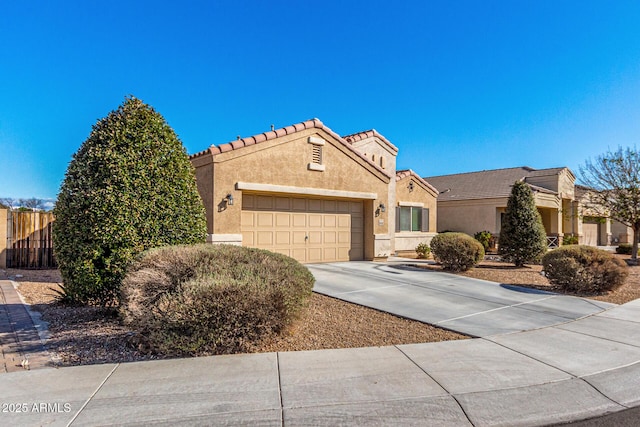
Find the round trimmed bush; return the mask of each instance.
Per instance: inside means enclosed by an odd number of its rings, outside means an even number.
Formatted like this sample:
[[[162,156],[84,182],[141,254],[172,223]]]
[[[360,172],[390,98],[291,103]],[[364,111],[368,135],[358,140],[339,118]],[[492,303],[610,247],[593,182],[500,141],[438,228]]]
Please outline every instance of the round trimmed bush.
[[[297,316],[311,294],[315,279],[306,267],[289,257],[263,250],[227,245],[200,244],[189,246],[174,246],[152,249],[142,254],[131,266],[122,284],[121,312],[124,322],[137,333],[138,344],[152,352],[167,355],[196,355],[227,354],[250,351],[253,345],[263,338],[279,332]]]
[[[479,263],[484,257],[484,249],[481,243],[472,237],[464,233],[453,232],[437,234],[432,240],[430,245],[435,260],[442,264],[444,269],[456,272],[468,270]]]
[[[585,294],[600,293],[616,289],[624,284],[629,272],[625,263],[608,252],[593,247],[581,245],[568,245],[548,252],[542,259],[543,269],[550,283],[566,291]]]

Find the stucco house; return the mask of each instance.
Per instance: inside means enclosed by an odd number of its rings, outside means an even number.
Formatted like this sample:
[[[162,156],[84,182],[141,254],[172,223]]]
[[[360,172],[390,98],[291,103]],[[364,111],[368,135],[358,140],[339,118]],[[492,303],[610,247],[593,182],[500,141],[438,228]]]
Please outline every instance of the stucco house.
[[[503,218],[513,183],[522,180],[528,184],[534,193],[534,198],[548,236],[549,247],[555,247],[561,244],[565,235],[577,236],[580,244],[595,245],[609,245],[612,241],[611,221],[606,217],[593,215],[584,208],[583,199],[586,195],[585,190],[575,184],[575,176],[569,168],[565,167],[539,169],[523,166],[519,167],[430,177],[424,178],[441,191],[438,199],[437,230],[441,232],[446,230],[461,231],[472,235],[483,230],[499,235]]]
[[[209,148],[189,157],[196,171],[197,186],[206,209],[209,242],[235,244],[266,249],[288,255],[302,262],[320,262],[385,259],[398,251],[413,250],[417,239],[427,241],[435,234],[437,190],[411,171],[396,172],[397,148],[375,129],[341,137],[316,118],[304,122],[234,141]],[[407,211],[411,217],[407,226],[406,219]]]

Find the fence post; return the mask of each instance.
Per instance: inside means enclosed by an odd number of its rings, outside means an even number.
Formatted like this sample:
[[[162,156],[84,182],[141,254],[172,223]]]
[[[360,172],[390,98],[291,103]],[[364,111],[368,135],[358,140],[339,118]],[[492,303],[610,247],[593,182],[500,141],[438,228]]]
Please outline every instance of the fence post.
[[[0,209],[0,268],[5,269],[7,266],[8,242],[10,237],[8,233],[9,226],[8,209]]]

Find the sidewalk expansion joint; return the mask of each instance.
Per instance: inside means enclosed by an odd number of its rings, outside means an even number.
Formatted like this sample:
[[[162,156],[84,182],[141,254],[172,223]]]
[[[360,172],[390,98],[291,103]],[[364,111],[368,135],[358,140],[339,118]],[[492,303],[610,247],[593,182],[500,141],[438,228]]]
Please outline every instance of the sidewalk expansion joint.
[[[89,397],[82,406],[67,424],[67,427],[71,426],[71,425],[93,398],[100,390],[120,365],[120,363],[117,363],[108,375],[104,379],[101,383],[96,389]]]
[[[438,381],[410,357],[397,345],[393,346],[399,351],[412,363],[447,393],[456,403],[468,421],[472,426],[475,426],[471,419],[457,398]]]

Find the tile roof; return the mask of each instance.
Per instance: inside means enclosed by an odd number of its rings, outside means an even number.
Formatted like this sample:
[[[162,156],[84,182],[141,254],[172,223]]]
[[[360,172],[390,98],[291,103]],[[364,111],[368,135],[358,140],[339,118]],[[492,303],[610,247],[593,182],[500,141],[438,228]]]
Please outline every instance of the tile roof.
[[[293,134],[304,130],[313,128],[322,129],[354,153],[387,177],[391,178],[390,173],[374,163],[357,150],[343,138],[321,122],[318,118],[314,118],[309,120],[282,128],[273,130],[256,135],[244,138],[238,138],[237,140],[216,146],[212,145],[208,149],[201,151],[189,156],[190,160],[196,158],[206,155],[215,155],[239,149],[248,146],[257,144],[283,136]],[[385,139],[385,141],[393,147],[393,145]]]
[[[349,135],[343,136],[343,139],[347,141],[348,143],[352,144],[358,141],[371,137],[376,137],[380,140],[394,153],[398,153],[398,148],[389,141],[382,135],[378,133],[374,128],[370,130],[364,131],[357,133]]]
[[[432,185],[409,168],[405,170],[401,170],[396,172],[396,181],[399,181],[407,177],[412,177],[426,187],[434,192],[437,197],[439,191]]]
[[[543,169],[534,169],[523,165],[523,167],[508,168],[439,176],[423,178],[440,190],[439,201],[456,200],[464,200],[506,197],[510,195],[513,183],[519,180],[544,176],[557,175],[567,168],[563,167]],[[533,190],[551,194],[557,194],[554,190],[530,184]]]

